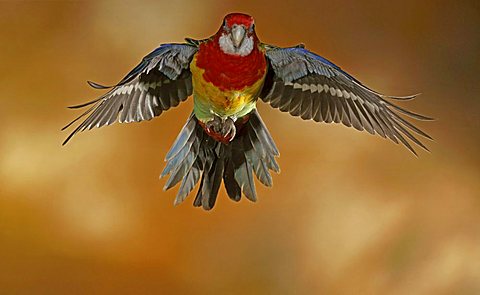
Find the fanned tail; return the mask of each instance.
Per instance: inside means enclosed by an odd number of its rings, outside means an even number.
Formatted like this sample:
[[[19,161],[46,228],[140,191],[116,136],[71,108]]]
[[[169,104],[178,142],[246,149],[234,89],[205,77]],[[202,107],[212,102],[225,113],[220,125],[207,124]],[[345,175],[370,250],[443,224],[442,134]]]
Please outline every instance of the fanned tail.
[[[279,155],[278,149],[258,113],[254,110],[249,114],[249,118],[232,141],[227,144],[216,141],[207,135],[193,114],[189,118],[166,157],[167,165],[160,176],[170,175],[163,189],[169,189],[181,181],[180,187],[175,200],[175,205],[181,203],[193,189],[200,179],[200,184],[193,206],[202,207],[206,210],[212,209],[215,204],[222,179],[228,196],[235,201],[240,201],[242,193],[250,201],[257,201],[254,180],[254,174],[261,183],[267,186],[273,186],[270,171],[280,172],[279,167],[274,158]]]

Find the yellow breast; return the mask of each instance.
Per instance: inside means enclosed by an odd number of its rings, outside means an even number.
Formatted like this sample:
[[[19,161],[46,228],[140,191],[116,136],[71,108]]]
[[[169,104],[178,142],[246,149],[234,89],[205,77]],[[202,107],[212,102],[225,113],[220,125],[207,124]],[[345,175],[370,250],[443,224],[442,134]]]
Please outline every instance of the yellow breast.
[[[240,114],[247,108],[251,108],[252,104],[254,105],[263,84],[265,76],[264,76],[253,84],[240,89],[228,90],[230,89],[221,89],[210,82],[205,80],[203,75],[205,70],[196,66],[196,58],[195,56],[190,65],[190,69],[192,74],[192,81],[194,97],[196,109],[195,111],[199,113],[200,117],[210,116],[207,113],[215,112],[214,113],[221,116],[231,116]]]

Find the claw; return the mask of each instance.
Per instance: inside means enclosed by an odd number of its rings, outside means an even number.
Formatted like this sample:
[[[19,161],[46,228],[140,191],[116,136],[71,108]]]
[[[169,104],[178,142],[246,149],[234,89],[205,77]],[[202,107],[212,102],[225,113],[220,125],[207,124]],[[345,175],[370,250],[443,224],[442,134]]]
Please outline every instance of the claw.
[[[230,118],[227,118],[224,122],[222,128],[222,135],[227,138],[228,136],[230,142],[236,135],[236,129],[234,120]]]
[[[236,128],[234,125],[234,129],[233,127],[231,134],[232,132],[232,135],[229,139],[230,143],[235,137],[236,133]]]

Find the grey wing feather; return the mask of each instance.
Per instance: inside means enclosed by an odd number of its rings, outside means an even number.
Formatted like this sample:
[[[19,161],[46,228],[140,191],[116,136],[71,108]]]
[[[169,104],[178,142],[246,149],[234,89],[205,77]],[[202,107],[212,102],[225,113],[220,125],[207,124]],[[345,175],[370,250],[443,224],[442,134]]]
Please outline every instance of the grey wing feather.
[[[387,100],[387,99],[404,100],[414,99],[415,95],[401,97],[395,96],[387,96],[372,90],[331,62],[301,47],[282,48],[271,46],[266,46],[266,55],[269,62],[269,69],[264,86],[260,95],[261,99],[275,108],[306,120],[312,119],[318,122],[334,123],[341,123],[345,125],[390,139],[396,143],[400,142],[416,155],[416,152],[404,137],[405,136],[423,149],[428,150],[426,146],[417,139],[414,133],[432,140],[429,135],[408,121],[399,116],[399,114],[418,120],[432,120],[431,118],[409,111]]]
[[[63,144],[67,143],[76,133],[95,127],[100,127],[112,124],[117,120],[122,123],[137,122],[151,119],[188,98],[192,94],[191,75],[189,68],[190,62],[197,50],[195,46],[184,44],[164,44],[145,57],[142,62],[114,86],[105,86],[92,82],[88,83],[93,87],[99,89],[113,88],[97,99],[71,108],[79,108],[94,105],[79,117],[62,129],[63,131],[84,116],[88,116],[67,138]]]

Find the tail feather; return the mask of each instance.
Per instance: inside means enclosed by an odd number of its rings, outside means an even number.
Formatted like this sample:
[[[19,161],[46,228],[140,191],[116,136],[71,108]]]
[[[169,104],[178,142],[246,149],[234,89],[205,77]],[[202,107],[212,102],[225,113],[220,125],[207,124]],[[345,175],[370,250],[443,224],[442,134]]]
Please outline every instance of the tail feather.
[[[234,163],[234,178],[241,188],[246,198],[254,202],[256,201],[256,195],[255,186],[253,178],[251,166],[245,155],[247,151],[248,147],[244,147],[242,137],[239,137],[238,140],[232,148],[232,155]]]
[[[205,178],[205,183],[202,187],[202,205],[205,210],[211,210],[215,204],[219,189],[221,184],[222,178],[224,171],[224,159],[222,158],[214,157],[213,163]]]
[[[279,167],[275,160],[279,153],[269,133],[257,112],[255,110],[249,114],[249,119],[234,139],[228,144],[217,142],[207,135],[193,114],[189,118],[166,157],[167,164],[161,176],[170,175],[164,189],[168,189],[182,181],[175,201],[175,205],[182,203],[200,180],[200,184],[194,202],[194,206],[201,207],[208,211],[214,207],[222,180],[228,195],[233,201],[240,201],[242,193],[250,201],[256,201],[256,195],[254,179],[254,174],[261,183],[267,186],[272,186],[272,178],[269,170],[279,172]]]
[[[237,202],[240,201],[241,197],[241,188],[235,179],[235,170],[233,160],[230,156],[225,160],[226,162],[224,170],[223,180],[226,191],[230,199]],[[231,146],[229,146],[230,151],[226,153],[229,153],[231,156]]]
[[[190,169],[183,179],[181,184],[177,195],[174,204],[177,205],[184,201],[185,199],[188,195],[193,189],[197,183],[200,177],[202,171],[198,161],[196,161]]]
[[[164,176],[170,173],[170,177],[167,182],[164,189],[167,190],[175,185],[184,178],[186,174],[190,169],[194,163],[197,159],[197,155],[200,148],[202,135],[198,130],[193,132],[192,132],[188,140],[184,142],[184,146],[177,152],[175,156],[171,158],[166,166],[162,172],[161,176]]]
[[[191,114],[187,122],[180,133],[177,137],[171,148],[167,154],[165,158],[165,160],[169,160],[176,156],[179,151],[183,148],[193,132],[197,131],[196,124],[197,126],[196,120],[194,120],[194,116],[195,115]]]

